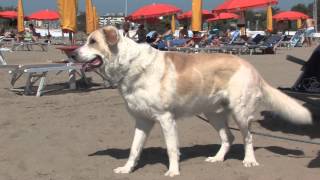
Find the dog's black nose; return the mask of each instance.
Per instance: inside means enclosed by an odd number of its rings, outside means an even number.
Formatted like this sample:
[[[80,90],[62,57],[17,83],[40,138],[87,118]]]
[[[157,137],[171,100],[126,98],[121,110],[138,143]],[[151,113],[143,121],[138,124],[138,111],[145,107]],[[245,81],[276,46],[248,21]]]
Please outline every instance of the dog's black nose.
[[[69,56],[71,59],[76,60],[77,60],[77,55],[76,51],[74,51],[70,53]]]

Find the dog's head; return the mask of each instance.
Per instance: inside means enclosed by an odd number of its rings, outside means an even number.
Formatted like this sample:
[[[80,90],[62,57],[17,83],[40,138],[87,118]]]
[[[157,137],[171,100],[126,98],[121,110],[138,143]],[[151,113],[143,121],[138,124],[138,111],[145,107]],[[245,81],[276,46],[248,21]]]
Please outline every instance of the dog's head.
[[[87,39],[86,43],[75,51],[74,52],[71,57],[76,61],[81,63],[85,63],[83,65],[83,69],[86,71],[90,71],[96,68],[99,68],[110,63],[115,54],[117,54],[118,50],[118,46],[117,46],[120,39],[120,36],[118,31],[115,27],[111,26],[107,26],[105,27],[97,30],[91,33]]]

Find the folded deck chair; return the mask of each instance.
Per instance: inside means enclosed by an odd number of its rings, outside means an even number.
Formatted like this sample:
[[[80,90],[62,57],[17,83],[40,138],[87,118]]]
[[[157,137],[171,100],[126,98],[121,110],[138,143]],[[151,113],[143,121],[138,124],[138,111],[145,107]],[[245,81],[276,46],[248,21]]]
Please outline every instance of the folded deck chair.
[[[71,63],[63,64],[65,63],[36,64],[20,65],[16,64],[12,65],[8,65],[2,54],[3,48],[0,48],[0,69],[6,69],[11,76],[11,90],[14,91],[23,92],[23,94],[28,95],[36,94],[37,97],[41,96],[45,92],[45,88],[46,84],[45,83],[47,76],[48,72],[58,72],[67,71],[69,74],[69,89],[76,89],[76,74],[78,74],[82,77],[85,77],[81,70],[82,66],[77,64]],[[22,90],[19,88],[15,88],[15,84],[23,74],[27,75],[27,79],[25,85],[25,86]],[[39,84],[35,93],[32,88],[38,80],[40,80]]]
[[[248,40],[246,45],[249,51],[250,55],[253,55],[251,54],[256,53],[256,51],[262,44],[266,38],[265,36],[260,34],[256,34],[254,37]]]
[[[257,46],[262,52],[264,54],[275,54],[276,52],[277,47],[278,47],[281,42],[281,41],[283,38],[283,36],[281,35],[274,34],[270,36],[266,38],[266,39],[262,44]]]
[[[290,47],[302,47],[302,45],[303,43],[305,30],[303,29],[299,30],[297,30],[294,36],[290,39],[289,43]]]

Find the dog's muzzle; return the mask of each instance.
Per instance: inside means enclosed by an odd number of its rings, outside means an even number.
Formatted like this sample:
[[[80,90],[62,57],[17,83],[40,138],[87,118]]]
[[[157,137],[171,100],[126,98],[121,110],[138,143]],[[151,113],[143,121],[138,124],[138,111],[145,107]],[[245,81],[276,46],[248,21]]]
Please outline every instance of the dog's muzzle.
[[[92,71],[92,70],[101,66],[102,66],[103,62],[102,58],[100,56],[96,56],[95,58],[91,60],[86,62],[82,65],[82,69],[87,72],[88,71]]]

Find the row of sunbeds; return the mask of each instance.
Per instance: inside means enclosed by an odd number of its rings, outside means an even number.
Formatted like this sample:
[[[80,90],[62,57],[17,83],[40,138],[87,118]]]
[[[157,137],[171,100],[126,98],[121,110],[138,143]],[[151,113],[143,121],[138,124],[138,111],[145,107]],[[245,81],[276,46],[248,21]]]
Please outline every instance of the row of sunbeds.
[[[200,46],[202,45],[195,47],[180,47],[176,46],[172,47],[168,47],[167,50],[172,51],[178,51],[191,53],[198,52],[214,53],[215,52],[223,53],[238,54],[248,54],[252,55],[253,53],[272,54],[276,53],[277,47],[286,47],[288,48],[302,46],[304,34],[303,30],[298,30],[295,35],[289,38],[285,39],[288,36],[276,34],[273,34],[267,37],[258,34],[250,40],[246,42],[232,41],[232,42],[220,44],[219,46]]]

